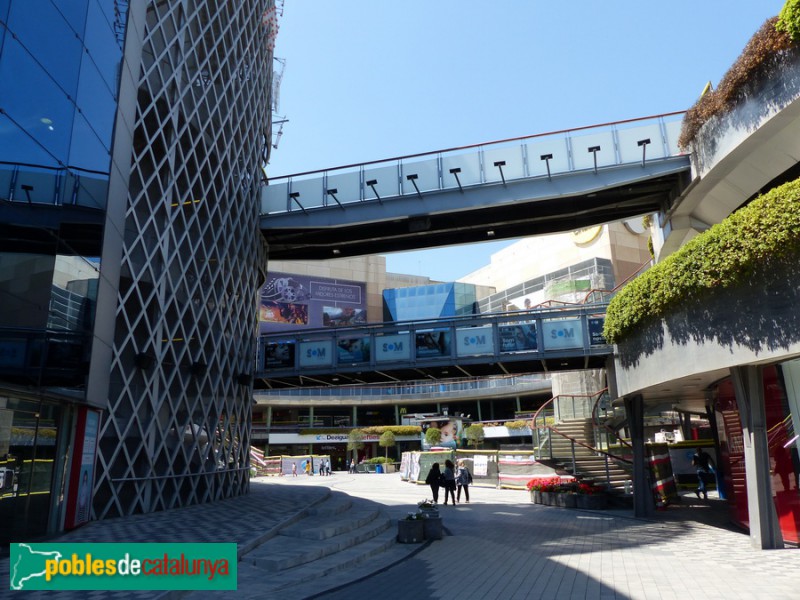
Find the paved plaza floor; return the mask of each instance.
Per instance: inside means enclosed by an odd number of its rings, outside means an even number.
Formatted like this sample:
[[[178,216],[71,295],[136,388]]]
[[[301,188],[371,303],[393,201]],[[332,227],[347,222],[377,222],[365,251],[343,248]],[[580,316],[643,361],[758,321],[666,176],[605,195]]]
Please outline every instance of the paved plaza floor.
[[[707,502],[687,495],[681,504],[656,513],[652,519],[635,519],[630,510],[583,511],[531,504],[528,491],[470,487],[471,502],[439,507],[446,533],[444,539],[418,544],[400,544],[393,565],[363,565],[355,570],[317,577],[312,562],[294,587],[267,596],[262,589],[269,574],[240,567],[237,593],[169,593],[170,598],[234,597],[240,600],[252,598],[399,599],[523,599],[550,598],[695,600],[704,599],[797,599],[800,595],[800,551],[794,548],[768,551],[753,548],[748,535],[727,525],[725,502],[711,497]],[[241,551],[259,543],[270,531],[293,518],[302,508],[319,502],[333,490],[377,502],[394,518],[402,518],[431,493],[427,487],[402,481],[398,474],[357,474],[337,473],[332,476],[262,478],[253,481],[250,495],[212,504],[123,519],[96,522],[51,541],[66,542],[185,542],[236,541]],[[31,592],[24,597],[105,598],[134,596],[95,592],[46,594]],[[8,559],[0,562],[3,575],[0,597],[14,597],[23,592],[8,592]],[[138,592],[134,597],[147,598],[165,596],[156,592]]]

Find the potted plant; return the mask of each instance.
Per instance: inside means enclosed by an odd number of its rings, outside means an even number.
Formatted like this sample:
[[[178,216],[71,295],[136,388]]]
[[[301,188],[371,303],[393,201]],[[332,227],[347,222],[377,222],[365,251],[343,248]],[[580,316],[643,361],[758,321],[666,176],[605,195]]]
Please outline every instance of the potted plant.
[[[424,520],[421,513],[410,513],[403,519],[398,520],[398,530],[397,541],[400,543],[421,543],[424,539]]]
[[[435,503],[431,500],[425,499],[417,504],[419,511],[425,513],[430,512],[438,514],[438,509]]]
[[[579,483],[577,489],[577,508],[590,509],[605,509],[607,506],[607,496],[605,488],[594,484],[586,483]]]
[[[562,484],[560,477],[540,477],[528,481],[527,488],[531,493],[533,503],[548,505],[555,505],[555,500],[554,496]]]

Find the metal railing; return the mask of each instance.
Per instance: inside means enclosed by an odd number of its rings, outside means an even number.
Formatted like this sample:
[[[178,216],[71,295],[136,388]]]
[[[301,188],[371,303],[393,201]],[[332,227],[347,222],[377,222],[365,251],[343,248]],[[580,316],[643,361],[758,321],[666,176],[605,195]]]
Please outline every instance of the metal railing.
[[[274,214],[327,207],[343,209],[349,204],[375,200],[381,203],[388,198],[408,196],[422,197],[424,193],[532,178],[550,178],[558,174],[566,173],[660,160],[681,154],[677,144],[684,111],[568,129],[446,149],[273,177],[262,189],[262,215]]]
[[[610,461],[632,464],[630,459],[609,452],[608,445],[605,449],[585,443],[559,430],[557,426],[556,404],[567,398],[572,400],[573,413],[575,413],[575,398],[593,398],[592,407],[584,418],[592,417],[593,431],[594,429],[594,419],[593,415],[597,414],[597,405],[608,396],[608,390],[604,389],[597,393],[590,395],[561,395],[553,397],[540,407],[532,417],[530,426],[533,436],[533,448],[537,460],[541,460],[544,455],[543,450],[547,449],[546,457],[550,460],[569,458],[572,466],[572,473],[577,475],[578,467],[578,461],[576,451],[578,447],[584,448],[595,454],[604,458],[606,486],[610,485]],[[569,442],[570,457],[554,456],[554,435]]]

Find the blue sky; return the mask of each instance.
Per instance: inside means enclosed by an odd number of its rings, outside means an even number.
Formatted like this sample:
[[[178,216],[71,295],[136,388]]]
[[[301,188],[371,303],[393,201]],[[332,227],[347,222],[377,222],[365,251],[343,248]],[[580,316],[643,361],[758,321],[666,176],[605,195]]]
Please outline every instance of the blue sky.
[[[544,132],[689,109],[709,80],[715,86],[765,19],[779,13],[784,0],[678,0],[651,2],[641,0],[583,1],[503,0],[493,4],[471,0],[328,0],[321,2],[286,0],[274,55],[287,61],[280,91],[279,113],[287,119],[278,148],[273,150],[267,173],[275,176]],[[452,281],[488,263],[490,254],[509,242],[492,243],[387,255],[387,270]]]

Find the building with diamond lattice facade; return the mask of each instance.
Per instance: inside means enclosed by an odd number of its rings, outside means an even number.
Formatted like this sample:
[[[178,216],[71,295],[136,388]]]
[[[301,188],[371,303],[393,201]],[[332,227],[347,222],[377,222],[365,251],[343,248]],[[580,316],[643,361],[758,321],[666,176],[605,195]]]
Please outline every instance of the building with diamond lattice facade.
[[[0,77],[4,83],[0,95],[0,335],[0,541],[31,539],[97,519],[151,512],[246,493],[249,483],[248,438],[259,290],[265,279],[266,251],[258,225],[258,184],[269,151],[273,47],[276,28],[273,0],[136,2],[103,0],[56,3],[0,0]]]

